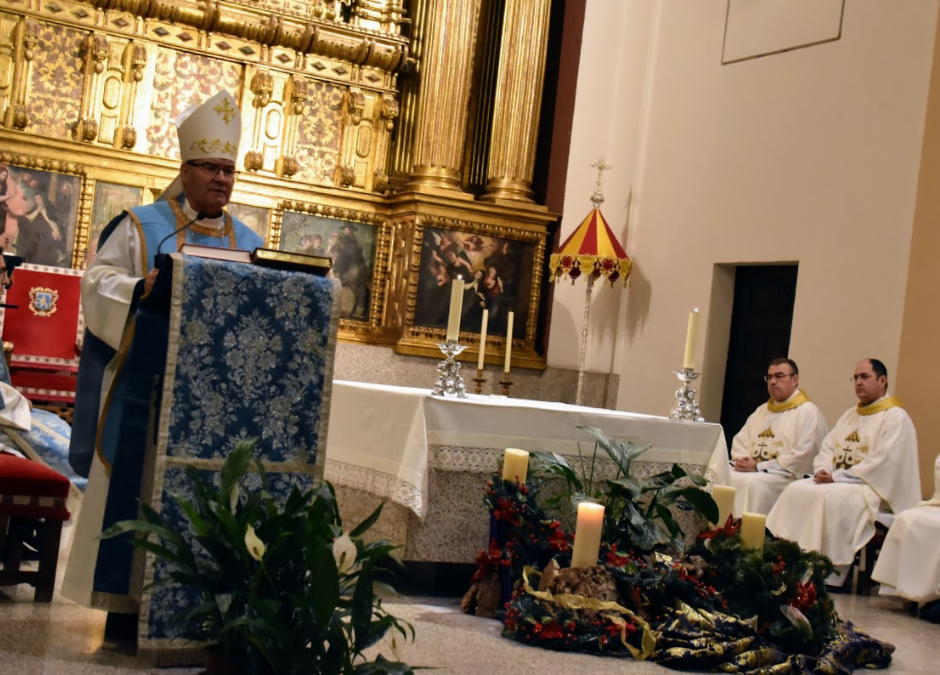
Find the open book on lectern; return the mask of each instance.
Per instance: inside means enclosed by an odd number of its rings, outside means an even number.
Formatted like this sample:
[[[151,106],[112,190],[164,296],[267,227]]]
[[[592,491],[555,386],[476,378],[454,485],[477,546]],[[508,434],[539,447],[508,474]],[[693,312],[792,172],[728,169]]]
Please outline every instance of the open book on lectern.
[[[230,249],[206,246],[195,244],[184,244],[180,250],[182,254],[199,258],[247,263],[269,268],[291,271],[300,271],[320,276],[326,276],[332,268],[332,261],[329,257],[290,252],[264,248],[257,248],[252,251],[237,249]]]

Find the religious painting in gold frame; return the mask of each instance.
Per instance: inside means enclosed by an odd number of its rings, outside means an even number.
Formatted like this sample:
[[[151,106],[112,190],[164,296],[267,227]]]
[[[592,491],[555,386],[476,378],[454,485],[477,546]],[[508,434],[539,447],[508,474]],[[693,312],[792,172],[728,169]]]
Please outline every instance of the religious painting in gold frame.
[[[545,252],[545,233],[530,229],[432,218],[417,227],[408,284],[408,300],[404,324],[404,334],[395,348],[400,353],[440,357],[437,345],[445,339],[452,282],[459,276],[465,283],[460,325],[460,341],[471,346],[464,354],[465,359],[476,359],[484,308],[488,313],[486,362],[499,364],[505,351],[508,312],[513,311],[513,364],[517,366],[545,369],[545,359],[536,352],[536,340]]]
[[[269,246],[280,250],[329,257],[332,261],[331,277],[337,279],[341,285],[340,296],[340,328],[363,334],[379,327],[387,272],[388,230],[381,215],[358,210],[288,201],[280,204],[274,215]]]
[[[230,215],[247,225],[251,230],[257,234],[266,242],[268,241],[271,212],[270,208],[235,202],[230,202],[226,208]]]
[[[141,205],[143,197],[143,188],[98,180],[95,185],[90,227],[84,248],[79,252],[78,265],[81,269],[87,269],[97,254],[98,240],[106,225],[123,212],[131,208]]]
[[[7,253],[18,255],[29,263],[58,267],[76,267],[84,257],[84,244],[87,240],[88,214],[90,209],[87,171],[83,165],[10,153],[0,152],[0,243]]]

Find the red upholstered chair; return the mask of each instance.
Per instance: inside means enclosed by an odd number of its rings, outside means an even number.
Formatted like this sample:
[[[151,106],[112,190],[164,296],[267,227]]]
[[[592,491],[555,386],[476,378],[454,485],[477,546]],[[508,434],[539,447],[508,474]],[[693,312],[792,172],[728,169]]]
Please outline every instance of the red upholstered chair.
[[[79,358],[79,347],[84,329],[80,305],[80,282],[83,274],[82,270],[27,264],[16,267],[13,277],[13,284],[6,294],[5,302],[19,307],[0,309],[0,323],[2,327],[2,341],[14,344],[9,366],[12,384],[35,403],[56,406],[74,404]]]
[[[3,566],[0,572],[0,586],[28,583],[35,587],[35,602],[50,602],[53,595],[61,534],[62,523],[69,520],[70,514],[66,506],[70,485],[70,480],[41,463],[0,452],[0,554]],[[23,560],[38,560],[38,570],[21,570]]]

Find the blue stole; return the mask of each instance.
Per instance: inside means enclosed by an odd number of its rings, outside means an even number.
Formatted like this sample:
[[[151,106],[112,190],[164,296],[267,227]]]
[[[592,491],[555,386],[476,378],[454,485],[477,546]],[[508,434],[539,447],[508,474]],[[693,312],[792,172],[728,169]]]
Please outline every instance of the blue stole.
[[[96,452],[111,471],[102,530],[121,520],[137,519],[148,424],[155,391],[160,392],[168,337],[167,315],[170,281],[168,273],[159,276],[153,291],[145,299],[142,278],[136,287],[130,310],[134,317],[120,354],[121,361],[100,420],[101,385],[105,369],[118,353],[86,329],[78,377],[75,414],[69,453],[70,464],[81,476],[87,476]],[[163,201],[124,212],[107,225],[99,240],[99,250],[125,217],[129,217],[140,235],[144,270],[152,269],[159,242],[189,221],[178,202]],[[128,593],[133,548],[122,538],[101,540],[95,572],[94,591],[123,595]],[[252,249],[263,246],[263,240],[241,222],[225,214],[224,237],[186,230],[176,238],[206,246]],[[176,251],[179,242],[170,237],[162,247],[167,251]]]

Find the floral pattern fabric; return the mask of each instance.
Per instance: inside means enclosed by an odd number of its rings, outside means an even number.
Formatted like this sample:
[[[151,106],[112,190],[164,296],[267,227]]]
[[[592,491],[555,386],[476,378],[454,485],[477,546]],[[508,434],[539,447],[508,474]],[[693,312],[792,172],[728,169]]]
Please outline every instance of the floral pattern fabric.
[[[161,418],[159,422],[151,504],[181,530],[187,522],[174,497],[192,498],[185,468],[195,467],[216,483],[223,460],[240,438],[258,438],[257,455],[265,468],[272,493],[285,499],[295,485],[305,491],[320,472],[317,461],[325,447],[325,421],[331,382],[337,307],[332,281],[307,274],[266,269],[244,264],[174,256],[169,342]],[[144,592],[141,612],[147,616],[147,637],[140,642],[143,649],[181,648],[186,641],[167,642],[173,637],[196,638],[179,634],[179,619],[199,596],[177,585],[159,586]],[[147,557],[144,582],[159,580],[166,570]]]

